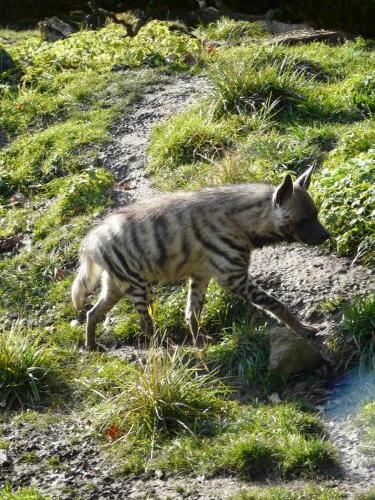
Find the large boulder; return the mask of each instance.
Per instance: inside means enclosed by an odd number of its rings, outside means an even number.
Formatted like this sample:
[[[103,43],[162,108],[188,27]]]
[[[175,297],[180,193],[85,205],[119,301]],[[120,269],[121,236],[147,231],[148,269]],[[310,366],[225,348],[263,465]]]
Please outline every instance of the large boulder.
[[[269,361],[269,371],[274,374],[283,375],[288,375],[306,371],[312,371],[322,364],[324,361],[318,350],[307,340],[297,335],[285,327],[275,327],[270,332],[270,337],[271,349]]]
[[[16,69],[16,65],[10,55],[5,49],[1,48],[0,49],[0,73],[4,72],[8,70],[12,70]]]

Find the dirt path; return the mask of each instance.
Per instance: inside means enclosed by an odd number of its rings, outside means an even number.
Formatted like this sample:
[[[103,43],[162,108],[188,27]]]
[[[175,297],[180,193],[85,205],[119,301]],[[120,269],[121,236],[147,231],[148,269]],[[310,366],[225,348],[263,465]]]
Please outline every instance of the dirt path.
[[[61,420],[41,427],[21,422],[4,426],[4,438],[11,443],[0,471],[0,486],[7,480],[18,486],[34,485],[59,499],[117,499],[126,498],[177,499],[188,498],[192,500],[225,499],[246,484],[234,478],[207,479],[203,478],[141,477],[116,476],[115,468],[119,463],[102,453],[100,444],[90,435],[90,426],[75,416],[65,417]],[[318,302],[339,296],[352,297],[354,293],[364,293],[375,286],[375,275],[373,271],[360,267],[350,267],[350,261],[326,254],[320,250],[296,245],[287,247],[268,248],[255,253],[251,267],[254,276],[263,287],[276,293],[296,311],[313,323],[319,324],[323,334],[328,334],[331,324],[314,310]],[[103,164],[116,175],[115,199],[117,205],[126,204],[149,195],[152,191],[151,184],[144,173],[147,156],[146,150],[152,125],[182,110],[208,85],[202,77],[182,76],[169,76],[150,86],[134,104],[131,110],[112,127],[112,141],[102,150]],[[345,434],[341,423],[334,414],[327,413],[327,420],[333,440],[340,449],[342,464],[349,471],[355,445],[344,445]],[[356,457],[361,473],[361,485],[368,486],[371,482],[371,470],[361,463],[357,453]],[[349,484],[344,482],[350,491],[360,476],[351,477],[348,473]],[[359,437],[353,434],[357,450]]]

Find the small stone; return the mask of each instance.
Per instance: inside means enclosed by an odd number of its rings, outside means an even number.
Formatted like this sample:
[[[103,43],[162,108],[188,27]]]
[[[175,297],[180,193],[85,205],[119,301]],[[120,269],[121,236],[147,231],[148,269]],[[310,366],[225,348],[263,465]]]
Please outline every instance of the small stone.
[[[282,375],[288,375],[305,371],[310,371],[315,369],[321,364],[323,360],[320,354],[317,350],[310,342],[294,333],[285,327],[275,327],[270,331],[271,345],[271,351],[269,361],[269,371],[275,374]]]
[[[1,48],[0,49],[0,73],[4,72],[8,70],[13,70],[17,67],[10,55],[5,49]]]
[[[3,466],[10,465],[10,461],[8,456],[7,451],[6,449],[0,449],[0,466]]]
[[[272,394],[268,396],[268,400],[272,403],[276,403],[277,404],[281,403],[281,399],[278,393],[272,393]]]

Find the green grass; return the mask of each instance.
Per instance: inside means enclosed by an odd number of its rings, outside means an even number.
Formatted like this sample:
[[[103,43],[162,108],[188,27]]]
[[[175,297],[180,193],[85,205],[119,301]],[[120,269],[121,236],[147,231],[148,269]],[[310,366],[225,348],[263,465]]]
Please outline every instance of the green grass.
[[[292,490],[285,487],[256,487],[244,489],[232,497],[232,500],[303,500],[301,499],[310,500],[340,500],[344,498],[342,494],[335,488],[313,485],[305,487],[306,488]]]
[[[219,21],[211,23],[207,25],[201,25],[195,32],[196,35],[204,41],[216,41],[225,42],[226,46],[229,45],[245,44],[252,40],[265,36],[265,34],[261,26],[257,23],[252,23],[244,21],[236,21],[223,16]]]
[[[224,473],[235,473],[245,478],[252,479],[273,475],[286,477],[295,476],[308,476],[326,468],[334,463],[335,453],[329,444],[321,440],[321,428],[316,418],[300,411],[292,404],[269,405],[249,406],[245,408],[235,407],[232,419],[228,418],[213,437],[179,436],[172,440],[168,446],[164,446],[151,462],[151,466],[163,470],[190,472],[213,475]]]
[[[357,420],[357,422],[361,430],[362,437],[362,441],[364,446],[363,450],[366,455],[371,456],[374,460],[375,454],[375,400],[370,401],[372,402],[368,402],[361,407]]]
[[[178,348],[163,351],[156,345],[148,351],[145,360],[139,360],[140,367],[122,378],[121,386],[122,390],[118,395],[104,400],[102,404],[94,409],[95,418],[99,418],[100,428],[107,434],[115,429],[119,437],[123,436],[129,440],[147,438],[153,441],[178,432],[203,433],[218,421],[220,417],[225,415],[227,404],[223,398],[229,390],[211,374],[205,373],[203,368],[194,363],[193,358],[187,359],[186,354]]]
[[[32,487],[27,487],[13,488],[11,484],[7,483],[5,486],[0,489],[0,498],[3,500],[49,500],[51,497],[38,492],[36,488]]]
[[[342,369],[358,363],[360,368],[366,371],[375,369],[375,348],[374,344],[375,326],[375,295],[371,294],[364,298],[357,297],[349,304],[343,304],[340,308],[342,317],[330,341],[331,345],[337,356],[342,367]]]
[[[35,339],[26,336],[19,327],[15,326],[11,331],[7,331],[3,330],[0,334],[0,402],[1,406],[9,410],[15,407],[33,406],[41,402],[42,397],[49,393],[53,385],[54,371],[53,355],[52,351],[42,343],[40,337]]]

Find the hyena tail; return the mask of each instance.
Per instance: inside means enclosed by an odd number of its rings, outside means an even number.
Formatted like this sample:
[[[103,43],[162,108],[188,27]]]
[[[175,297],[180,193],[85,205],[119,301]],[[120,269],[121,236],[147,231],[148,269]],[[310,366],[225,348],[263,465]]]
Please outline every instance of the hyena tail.
[[[100,277],[103,270],[95,263],[91,257],[83,255],[81,262],[81,265],[79,269],[78,274],[73,283],[71,293],[72,301],[74,306],[77,311],[81,311],[84,307],[85,299],[86,295],[92,290],[97,283]]]

